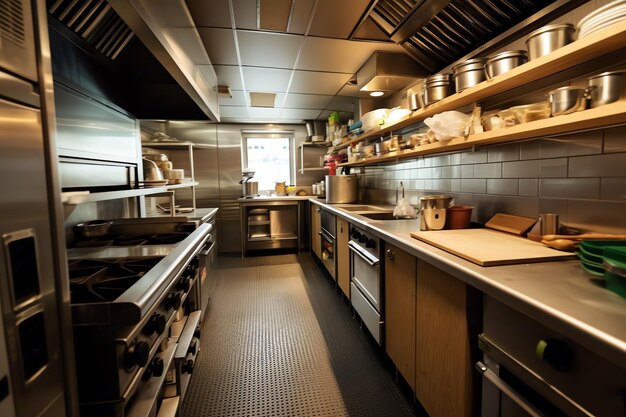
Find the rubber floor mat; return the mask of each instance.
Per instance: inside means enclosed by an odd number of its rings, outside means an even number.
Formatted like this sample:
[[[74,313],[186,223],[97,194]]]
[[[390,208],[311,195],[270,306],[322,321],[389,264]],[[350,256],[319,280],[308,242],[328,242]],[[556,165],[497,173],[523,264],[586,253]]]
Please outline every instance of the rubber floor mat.
[[[308,255],[282,255],[250,258],[219,257],[213,272],[218,275],[218,284],[202,329],[201,350],[195,363],[193,376],[181,410],[182,417],[224,416],[414,416],[412,406],[399,391],[377,356],[375,349],[352,317],[350,311]]]

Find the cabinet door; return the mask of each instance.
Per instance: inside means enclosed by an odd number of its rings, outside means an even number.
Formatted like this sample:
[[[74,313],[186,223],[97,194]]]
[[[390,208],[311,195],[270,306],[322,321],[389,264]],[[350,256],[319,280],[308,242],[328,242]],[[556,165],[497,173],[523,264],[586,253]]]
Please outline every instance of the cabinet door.
[[[461,281],[425,262],[418,260],[417,267],[416,308],[416,379],[415,388],[416,396],[431,417],[469,416],[471,411],[471,374],[472,370],[469,346],[469,332],[466,316],[466,285]]]
[[[416,275],[416,258],[392,245],[385,243],[386,252],[385,267],[385,311],[386,333],[386,349],[387,353],[410,386],[415,390],[415,341]]]
[[[349,223],[345,220],[337,216],[336,231],[337,236],[336,243],[337,281],[339,286],[345,295],[350,299],[350,256],[348,244],[349,238]]]
[[[320,206],[314,204],[310,204],[311,211],[311,239],[312,251],[317,257],[321,259],[321,238],[319,234],[320,230],[320,214],[321,210]]]

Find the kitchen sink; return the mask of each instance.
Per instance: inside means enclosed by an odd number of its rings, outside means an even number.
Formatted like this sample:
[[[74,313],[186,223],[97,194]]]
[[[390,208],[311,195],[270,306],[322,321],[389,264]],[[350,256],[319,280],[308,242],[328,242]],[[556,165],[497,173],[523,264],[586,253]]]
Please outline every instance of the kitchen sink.
[[[369,211],[378,210],[380,209],[371,206],[363,205],[355,205],[351,206],[346,206],[344,207],[340,206],[341,209],[352,212],[355,211]]]
[[[403,220],[405,219],[395,217],[392,212],[378,212],[376,213],[366,213],[360,214],[361,216],[374,220]]]

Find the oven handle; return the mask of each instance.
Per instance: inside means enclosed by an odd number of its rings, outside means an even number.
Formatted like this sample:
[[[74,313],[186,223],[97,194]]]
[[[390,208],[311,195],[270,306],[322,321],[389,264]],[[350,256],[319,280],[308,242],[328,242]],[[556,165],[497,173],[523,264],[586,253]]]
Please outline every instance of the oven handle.
[[[213,251],[215,244],[215,242],[211,242],[207,241],[207,242],[203,248],[199,251],[199,255],[202,256],[207,256],[209,255],[211,251]]]
[[[323,229],[319,229],[321,230],[318,233],[318,234],[334,244],[335,240],[335,238]]]
[[[502,392],[507,396],[532,417],[546,417],[525,399],[521,396],[511,387],[483,363],[479,360],[475,366],[479,372]]]
[[[350,250],[354,253],[362,258],[368,264],[373,267],[379,265],[380,260],[372,255],[368,252],[363,249],[357,244],[352,241],[349,241],[348,244]]]

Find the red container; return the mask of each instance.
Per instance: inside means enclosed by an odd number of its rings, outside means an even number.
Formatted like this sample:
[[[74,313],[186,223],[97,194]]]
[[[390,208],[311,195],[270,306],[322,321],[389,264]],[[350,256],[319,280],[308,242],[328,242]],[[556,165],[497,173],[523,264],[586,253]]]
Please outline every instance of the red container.
[[[446,209],[446,218],[445,229],[466,229],[470,227],[471,214],[473,207],[464,205],[457,206],[451,206]]]

